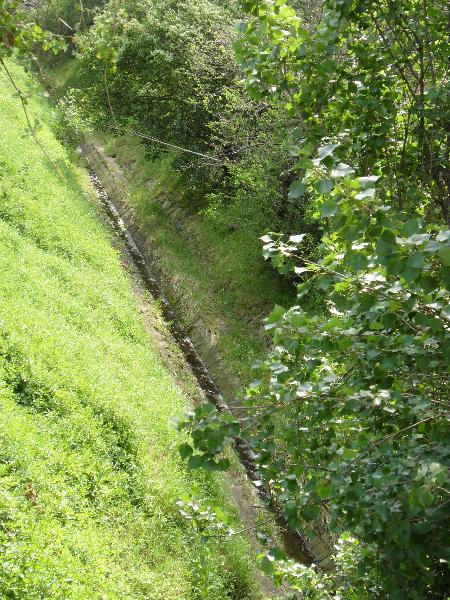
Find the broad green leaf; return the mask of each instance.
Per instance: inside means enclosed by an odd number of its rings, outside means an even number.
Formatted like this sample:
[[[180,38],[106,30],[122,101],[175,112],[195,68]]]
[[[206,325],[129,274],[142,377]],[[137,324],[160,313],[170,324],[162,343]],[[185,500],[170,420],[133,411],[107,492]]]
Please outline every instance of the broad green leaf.
[[[323,203],[320,208],[320,216],[323,218],[329,217],[335,215],[338,211],[338,203],[331,200],[328,201]]]
[[[334,181],[331,179],[325,179],[318,182],[314,185],[315,189],[321,194],[327,194],[333,190],[334,185]]]
[[[445,266],[450,266],[450,247],[446,247],[444,248],[443,248],[438,251],[438,255],[441,261],[444,265]]]
[[[188,468],[191,469],[195,469],[199,468],[203,466],[204,460],[202,456],[196,455],[194,455],[189,458],[188,463]]]
[[[414,269],[423,269],[425,263],[423,254],[419,252],[415,252],[410,255],[409,256],[406,262],[406,265]]]
[[[303,183],[298,180],[293,182],[290,186],[289,193],[289,198],[295,199],[300,197],[303,196],[307,189],[307,186]]]
[[[298,168],[308,170],[313,168],[315,166],[314,165],[313,161],[309,158],[305,158],[301,160],[300,160],[298,164],[297,165]]]
[[[304,508],[303,508],[301,512],[301,517],[306,521],[312,521],[316,520],[319,516],[321,511],[319,506],[308,506]]]
[[[415,219],[410,219],[404,226],[402,230],[402,232],[403,236],[408,237],[409,237],[420,232],[421,226],[421,220],[418,218],[413,218]]]
[[[188,444],[186,443],[179,446],[179,452],[182,458],[185,459],[192,455],[193,453],[193,448]]]
[[[428,489],[424,487],[418,489],[416,495],[417,495],[417,499],[420,505],[425,508],[432,505],[434,501],[434,496],[429,489]]]
[[[272,311],[266,321],[270,324],[274,324],[279,322],[285,314],[286,313],[286,309],[279,305],[275,305],[274,309]]]
[[[229,469],[230,465],[230,460],[226,458],[222,458],[218,461],[217,466],[218,464],[218,470],[223,471],[225,471]]]
[[[266,557],[264,557],[260,562],[260,567],[263,572],[268,576],[272,575],[275,569],[273,562]]]
[[[349,250],[345,255],[344,259],[346,264],[351,268],[357,271],[364,269],[368,266],[368,259],[363,253]]]

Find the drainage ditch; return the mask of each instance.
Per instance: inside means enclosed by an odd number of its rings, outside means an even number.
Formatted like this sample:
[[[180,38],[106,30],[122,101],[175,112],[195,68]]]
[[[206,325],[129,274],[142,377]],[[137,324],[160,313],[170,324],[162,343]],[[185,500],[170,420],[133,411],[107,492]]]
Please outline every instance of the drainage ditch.
[[[114,176],[108,171],[103,158],[95,144],[86,143],[83,148],[83,152],[89,165],[90,178],[101,202],[113,226],[122,238],[145,287],[160,304],[163,315],[169,326],[172,335],[182,352],[206,398],[217,406],[218,410],[232,412],[198,350],[166,296],[159,280],[156,259],[148,258],[148,252],[143,252],[127,226],[121,204],[113,200],[112,195],[117,196],[122,190],[112,189],[113,185],[111,180]],[[285,552],[290,557],[303,564],[317,564],[321,570],[328,570],[331,564],[329,544],[320,537],[310,542],[297,531],[290,529],[278,509],[271,504],[269,491],[257,484],[260,479],[249,445],[243,440],[237,437],[234,442],[234,447],[250,481],[253,482],[262,503],[271,510],[280,529]]]

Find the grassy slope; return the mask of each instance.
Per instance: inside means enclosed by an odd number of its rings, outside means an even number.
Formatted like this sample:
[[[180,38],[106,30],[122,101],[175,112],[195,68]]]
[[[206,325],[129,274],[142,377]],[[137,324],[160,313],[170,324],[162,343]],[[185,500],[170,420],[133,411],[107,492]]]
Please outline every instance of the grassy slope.
[[[187,473],[177,455],[178,436],[169,419],[183,413],[188,402],[169,375],[141,321],[134,296],[108,234],[79,184],[80,175],[68,174],[66,155],[48,127],[52,109],[36,88],[29,109],[45,122],[39,135],[55,161],[68,175],[63,182],[30,138],[20,136],[25,120],[4,75],[0,74],[0,328],[0,596],[4,598],[128,598],[132,599],[253,598],[246,545],[241,540],[200,542],[179,518],[174,501],[185,491],[197,486],[198,494],[213,504],[225,504],[219,479],[202,473]],[[18,66],[10,66],[23,89],[32,83]],[[204,555],[207,569],[201,569],[194,559]]]

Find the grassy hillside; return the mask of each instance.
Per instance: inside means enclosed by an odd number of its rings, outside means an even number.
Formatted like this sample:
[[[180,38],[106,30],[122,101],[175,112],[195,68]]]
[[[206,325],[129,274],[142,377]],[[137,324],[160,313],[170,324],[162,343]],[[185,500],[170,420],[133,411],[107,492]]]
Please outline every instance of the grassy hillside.
[[[65,152],[50,130],[51,108],[41,91],[17,65],[10,65],[21,87],[31,89],[30,112],[44,122],[38,135],[66,177],[62,180],[32,140],[23,134],[25,122],[19,103],[2,72],[0,76],[0,326],[0,597],[5,598],[139,599],[254,598],[246,544],[239,538],[202,540],[179,518],[175,503],[179,495],[194,488],[205,503],[233,512],[221,491],[224,482],[210,475],[187,472],[178,457],[179,436],[169,419],[181,415],[189,403],[160,358],[154,340],[146,333],[131,286],[108,232],[82,188],[87,182],[69,165]]]

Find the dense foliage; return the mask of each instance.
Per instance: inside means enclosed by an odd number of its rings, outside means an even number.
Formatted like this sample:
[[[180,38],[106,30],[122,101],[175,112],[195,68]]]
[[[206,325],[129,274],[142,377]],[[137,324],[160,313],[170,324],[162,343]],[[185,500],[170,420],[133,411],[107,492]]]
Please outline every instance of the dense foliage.
[[[80,42],[90,72],[99,67],[99,59],[109,55],[115,49],[114,64],[114,73],[109,86],[113,106],[117,117],[123,122],[133,119],[145,131],[176,144],[202,144],[207,136],[207,126],[221,102],[224,84],[233,79],[232,49],[229,38],[230,26],[227,14],[212,3],[201,0],[192,0],[183,3],[149,0],[145,2],[113,2],[97,21],[95,26]],[[100,77],[98,93],[103,96],[105,92],[103,77]]]
[[[56,51],[60,46],[53,37],[50,32],[45,31],[38,25],[24,12],[20,8],[20,0],[0,0],[0,58],[11,55],[14,50],[29,54],[34,47],[39,44],[46,50],[52,49]]]
[[[105,2],[102,0],[48,0],[38,4],[39,9],[38,16],[39,24],[44,28],[58,35],[64,36],[69,40],[78,32],[84,31],[92,24],[96,11]]]
[[[254,101],[247,95],[241,80],[242,76],[233,52],[233,44],[237,36],[234,25],[238,13],[234,2],[223,3],[210,0],[186,0],[179,2],[148,0],[136,3],[123,0],[112,0],[100,10],[93,27],[86,31],[83,27],[74,39],[78,50],[77,73],[73,95],[98,128],[111,130],[117,126],[136,131],[166,143],[180,145],[189,150],[204,152],[209,158],[176,151],[171,159],[172,171],[178,174],[177,192],[188,211],[201,211],[213,206],[236,205],[239,218],[249,223],[258,236],[270,222],[286,228],[305,223],[304,209],[295,205],[284,193],[291,180],[287,167],[292,160],[285,150],[290,117],[265,101]],[[147,139],[148,154],[153,160],[166,157],[167,147]]]
[[[303,233],[288,238],[275,234],[264,236],[264,254],[282,272],[293,271],[300,279],[297,304],[289,309],[277,306],[267,320],[266,330],[273,332],[274,350],[261,368],[261,377],[248,390],[249,415],[243,426],[229,416],[222,417],[211,407],[200,408],[186,423],[199,453],[190,457],[191,465],[209,464],[240,428],[253,445],[263,480],[272,490],[292,527],[303,527],[325,513],[331,529],[339,535],[351,531],[361,542],[353,575],[346,571],[347,583],[358,573],[357,591],[343,588],[344,597],[441,598],[449,594],[448,547],[449,497],[449,434],[448,369],[450,358],[449,311],[450,235],[445,223],[448,218],[448,128],[450,105],[447,46],[448,6],[423,2],[325,2],[322,18],[312,30],[305,27],[294,10],[282,0],[242,3],[250,18],[242,26],[237,49],[252,96],[280,103],[298,126],[292,131],[291,154],[298,157],[294,170],[298,177],[290,186],[290,196],[302,203],[307,197],[313,217],[321,220],[324,232],[318,261],[312,262],[302,254]],[[310,314],[301,308],[310,293],[318,289],[324,292],[324,314]],[[294,569],[283,573],[294,580]],[[306,581],[300,569],[299,581]]]

